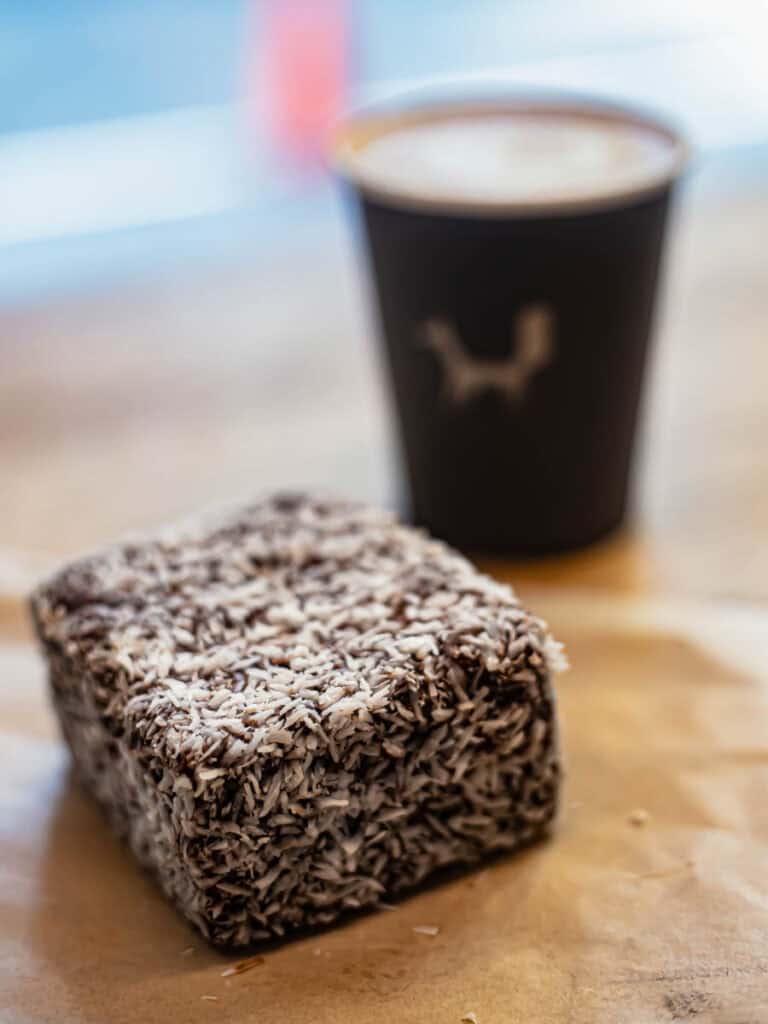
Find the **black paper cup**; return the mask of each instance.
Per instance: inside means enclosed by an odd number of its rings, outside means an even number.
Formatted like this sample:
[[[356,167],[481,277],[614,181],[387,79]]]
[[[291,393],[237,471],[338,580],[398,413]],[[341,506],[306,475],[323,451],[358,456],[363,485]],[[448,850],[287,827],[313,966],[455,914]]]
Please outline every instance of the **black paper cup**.
[[[351,116],[338,136],[337,166],[359,200],[377,295],[403,453],[409,518],[452,544],[487,553],[545,553],[587,544],[616,527],[625,516],[638,416],[671,190],[685,162],[685,149],[677,134],[656,120],[598,101],[527,97],[499,101],[412,105]],[[670,150],[662,166],[631,185],[612,189],[609,183],[590,194],[539,196],[498,202],[394,189],[362,170],[356,155],[375,137],[405,123],[457,116],[475,118],[522,111],[627,123],[656,134]]]

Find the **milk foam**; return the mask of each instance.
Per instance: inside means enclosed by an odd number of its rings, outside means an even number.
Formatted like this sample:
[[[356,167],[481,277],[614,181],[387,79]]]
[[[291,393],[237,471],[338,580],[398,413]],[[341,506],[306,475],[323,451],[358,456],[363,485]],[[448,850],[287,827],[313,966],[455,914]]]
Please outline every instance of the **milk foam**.
[[[486,207],[534,207],[605,200],[652,187],[673,177],[680,159],[680,146],[673,136],[649,122],[581,110],[508,108],[481,112],[464,109],[407,119],[367,123],[358,138],[352,132],[342,150],[342,161],[351,177],[364,187],[408,202]]]

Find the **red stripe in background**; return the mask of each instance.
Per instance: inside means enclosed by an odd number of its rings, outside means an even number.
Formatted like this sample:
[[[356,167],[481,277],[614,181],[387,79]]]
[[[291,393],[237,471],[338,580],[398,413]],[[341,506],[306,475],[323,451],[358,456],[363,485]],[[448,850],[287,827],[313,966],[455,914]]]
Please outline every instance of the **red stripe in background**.
[[[253,4],[251,23],[254,27],[249,43],[248,108],[266,119],[266,125],[271,141],[281,155],[299,169],[316,169],[326,152],[329,128],[342,109],[346,92],[350,0],[263,0]]]

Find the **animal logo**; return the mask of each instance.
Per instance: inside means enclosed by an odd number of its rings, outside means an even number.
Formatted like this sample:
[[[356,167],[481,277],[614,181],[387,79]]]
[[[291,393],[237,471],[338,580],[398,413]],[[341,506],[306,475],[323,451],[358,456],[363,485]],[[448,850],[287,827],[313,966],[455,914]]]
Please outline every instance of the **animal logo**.
[[[552,362],[555,352],[552,312],[545,305],[537,304],[524,307],[514,319],[510,352],[506,359],[476,359],[466,347],[453,324],[444,318],[431,318],[424,323],[421,330],[423,343],[435,354],[441,367],[444,396],[454,404],[464,404],[482,393],[495,391],[510,401],[517,402],[523,398],[531,378]]]

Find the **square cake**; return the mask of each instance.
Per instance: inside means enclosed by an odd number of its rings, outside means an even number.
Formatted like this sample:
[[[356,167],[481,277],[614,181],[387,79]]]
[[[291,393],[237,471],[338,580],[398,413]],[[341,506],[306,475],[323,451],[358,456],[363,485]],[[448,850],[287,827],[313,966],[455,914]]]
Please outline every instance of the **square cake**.
[[[73,564],[40,587],[32,597],[33,616],[48,663],[54,704],[81,780],[181,912],[218,946],[238,947],[323,923],[411,888],[441,867],[475,862],[492,851],[509,850],[545,834],[556,811],[560,773],[551,675],[563,664],[560,649],[542,622],[523,609],[510,589],[479,573],[464,557],[382,512],[358,504],[280,495],[212,518],[187,522],[143,540],[124,543]]]

